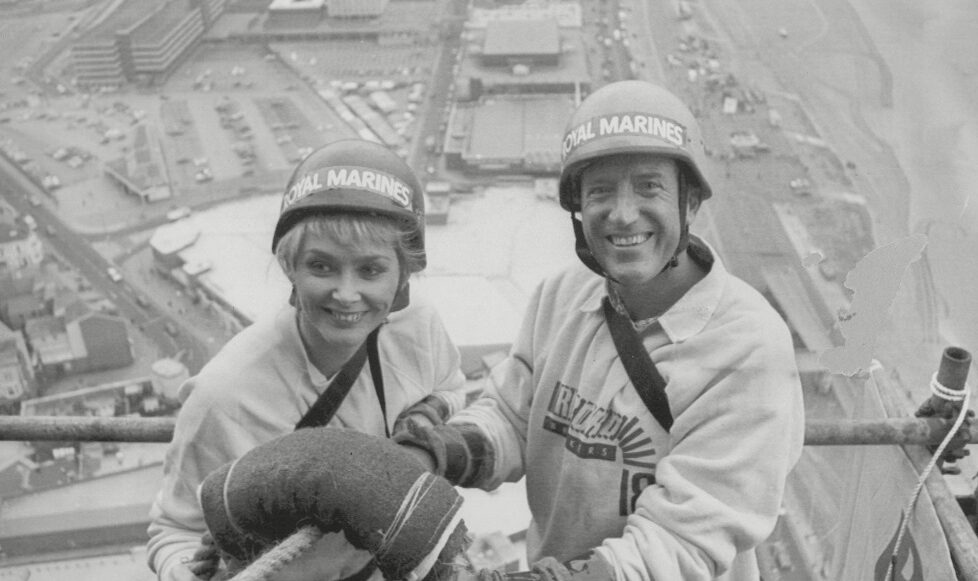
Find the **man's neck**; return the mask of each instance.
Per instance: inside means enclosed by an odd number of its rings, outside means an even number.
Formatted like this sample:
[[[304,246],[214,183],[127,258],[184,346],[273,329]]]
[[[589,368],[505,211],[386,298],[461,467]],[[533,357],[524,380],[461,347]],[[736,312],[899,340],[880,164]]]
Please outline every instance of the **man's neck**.
[[[678,265],[665,270],[648,282],[638,285],[627,286],[614,283],[609,283],[617,293],[629,316],[634,322],[661,316],[708,273],[685,253],[680,256]]]

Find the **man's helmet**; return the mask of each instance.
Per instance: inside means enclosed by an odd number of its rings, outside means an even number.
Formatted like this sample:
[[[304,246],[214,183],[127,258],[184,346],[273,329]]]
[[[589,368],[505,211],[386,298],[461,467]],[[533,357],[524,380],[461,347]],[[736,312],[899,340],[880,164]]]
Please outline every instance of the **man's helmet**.
[[[562,143],[562,169],[559,182],[559,200],[562,207],[573,213],[580,211],[580,175],[590,162],[603,156],[637,153],[648,153],[674,158],[680,164],[680,217],[683,236],[675,255],[683,252],[688,242],[686,215],[689,185],[699,186],[701,201],[711,197],[712,191],[705,174],[706,157],[702,135],[698,122],[689,109],[677,96],[656,84],[637,80],[625,80],[605,85],[587,97],[574,112],[567,126]],[[591,255],[584,240],[579,221],[573,218],[577,240],[577,253],[584,263],[604,277],[604,272]]]
[[[319,214],[354,213],[384,215],[404,222],[417,233],[408,243],[421,254],[420,267],[425,267],[424,223],[425,215],[423,190],[418,178],[406,163],[387,147],[374,142],[358,139],[345,139],[330,143],[311,153],[297,166],[287,184],[283,197],[279,217],[273,234],[272,249],[274,253],[282,237],[304,217]],[[398,294],[392,310],[398,310],[407,305],[408,291],[406,284]]]

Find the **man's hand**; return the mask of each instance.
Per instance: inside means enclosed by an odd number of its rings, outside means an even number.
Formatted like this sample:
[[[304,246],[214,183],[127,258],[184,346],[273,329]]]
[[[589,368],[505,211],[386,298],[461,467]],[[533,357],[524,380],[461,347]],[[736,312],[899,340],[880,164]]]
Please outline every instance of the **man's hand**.
[[[208,580],[212,578],[217,572],[219,568],[221,559],[213,539],[210,533],[205,533],[201,538],[201,544],[195,552],[191,560],[186,563],[187,568],[198,578]]]

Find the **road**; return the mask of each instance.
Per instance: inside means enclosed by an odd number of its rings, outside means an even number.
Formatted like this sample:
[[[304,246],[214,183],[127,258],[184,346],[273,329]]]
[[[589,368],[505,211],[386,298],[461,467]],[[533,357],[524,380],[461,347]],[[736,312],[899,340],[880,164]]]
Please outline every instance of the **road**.
[[[158,346],[161,352],[170,356],[179,355],[192,374],[198,371],[211,356],[205,344],[195,337],[189,328],[177,318],[167,315],[161,305],[151,305],[148,309],[139,305],[136,298],[140,293],[125,279],[118,282],[111,280],[107,269],[114,264],[93,249],[91,238],[77,234],[44,205],[31,205],[29,199],[33,196],[43,196],[41,189],[22,173],[17,165],[0,156],[0,188],[7,202],[20,213],[32,215],[38,225],[38,235],[84,279],[114,303],[119,315],[129,320],[133,327]],[[176,338],[166,331],[167,322],[178,330]]]

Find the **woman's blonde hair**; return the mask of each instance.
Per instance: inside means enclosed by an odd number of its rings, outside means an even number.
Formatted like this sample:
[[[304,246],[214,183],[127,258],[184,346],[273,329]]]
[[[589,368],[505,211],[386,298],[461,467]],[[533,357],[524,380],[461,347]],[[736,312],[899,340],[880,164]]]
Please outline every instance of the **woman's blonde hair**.
[[[316,214],[305,217],[288,230],[278,242],[275,253],[277,261],[288,279],[293,281],[299,253],[307,234],[327,236],[347,244],[388,244],[392,246],[398,259],[401,285],[413,273],[421,271],[424,267],[424,250],[411,243],[419,233],[405,222],[376,214],[347,212]]]

